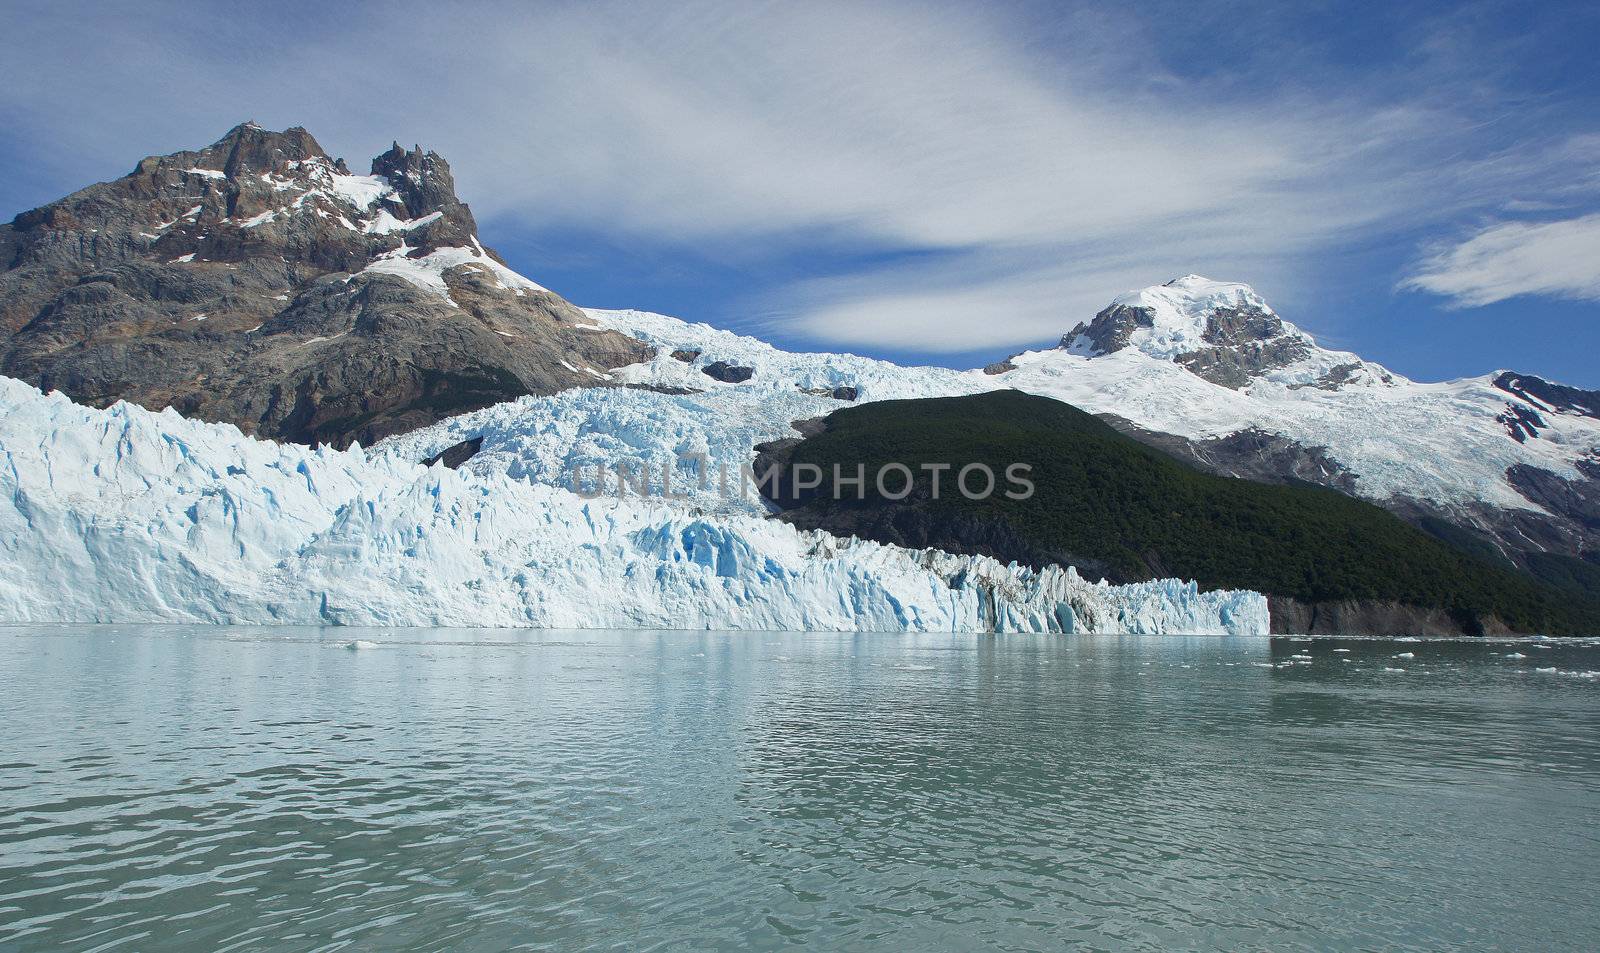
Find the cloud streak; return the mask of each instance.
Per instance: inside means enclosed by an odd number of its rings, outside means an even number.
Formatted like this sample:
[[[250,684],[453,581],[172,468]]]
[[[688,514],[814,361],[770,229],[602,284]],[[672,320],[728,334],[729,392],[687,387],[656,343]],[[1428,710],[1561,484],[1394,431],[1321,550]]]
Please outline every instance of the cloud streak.
[[[1487,227],[1466,240],[1431,254],[1401,286],[1445,297],[1456,307],[1482,306],[1524,295],[1540,295],[1579,300],[1600,300],[1600,213],[1546,223],[1504,222]]]
[[[1037,11],[885,4],[686,3],[667,8],[622,4],[495,5],[391,4],[383,16],[326,6],[253,18],[198,16],[186,5],[105,6],[92,36],[70,27],[82,11],[14,13],[10,84],[0,84],[0,118],[28,140],[55,144],[54,161],[119,171],[132,165],[129,142],[155,153],[199,145],[246,116],[276,127],[300,123],[349,156],[374,155],[394,136],[439,150],[453,161],[461,192],[483,219],[538,231],[583,229],[710,258],[779,256],[826,248],[830,262],[860,256],[852,267],[768,292],[759,307],[823,341],[940,353],[1048,340],[1117,292],[1192,270],[1288,289],[1302,284],[1313,259],[1400,221],[1424,222],[1490,195],[1502,199],[1504,178],[1529,175],[1529,163],[1461,158],[1470,122],[1435,104],[1354,93],[1297,92],[1291,84],[1240,91],[1164,68],[1157,32],[1134,16],[1103,8]]]

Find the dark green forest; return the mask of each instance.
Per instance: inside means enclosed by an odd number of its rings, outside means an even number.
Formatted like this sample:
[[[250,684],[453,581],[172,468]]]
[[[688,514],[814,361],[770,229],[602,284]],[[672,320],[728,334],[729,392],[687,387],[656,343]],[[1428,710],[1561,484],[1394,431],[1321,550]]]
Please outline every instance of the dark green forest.
[[[865,501],[817,496],[796,502],[815,522],[873,526],[872,511],[920,511],[920,515],[963,525],[1001,524],[1032,552],[1068,553],[1120,583],[1168,575],[1197,580],[1203,588],[1244,588],[1306,601],[1379,600],[1444,610],[1462,621],[1496,617],[1516,631],[1561,634],[1600,632],[1600,606],[1569,589],[1564,591],[1440,541],[1373,504],[1319,487],[1271,485],[1205,474],[1119,433],[1093,416],[1058,401],[1009,390],[966,397],[876,402],[839,411],[827,418],[827,429],[794,447],[791,462],[853,473],[860,462],[870,475],[887,462],[903,463],[919,475],[913,496],[896,504],[878,495],[869,478]],[[997,492],[983,500],[967,500],[954,488],[954,469],[945,473],[939,499],[931,499],[932,475],[919,469],[923,463],[948,463],[955,469],[974,461],[988,464],[1000,478]],[[1029,463],[1036,490],[1027,500],[1005,498],[1007,465]],[[897,476],[886,485],[894,493],[903,482]]]

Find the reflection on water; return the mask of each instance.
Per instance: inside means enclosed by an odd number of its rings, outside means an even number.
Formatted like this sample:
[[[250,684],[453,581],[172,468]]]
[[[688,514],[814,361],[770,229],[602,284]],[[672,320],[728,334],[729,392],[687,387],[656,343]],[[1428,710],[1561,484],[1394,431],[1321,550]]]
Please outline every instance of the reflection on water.
[[[1103,949],[1587,949],[1599,938],[1600,644],[1284,640],[136,627],[0,629],[0,950],[673,949],[743,948],[1054,949],[1067,942]]]

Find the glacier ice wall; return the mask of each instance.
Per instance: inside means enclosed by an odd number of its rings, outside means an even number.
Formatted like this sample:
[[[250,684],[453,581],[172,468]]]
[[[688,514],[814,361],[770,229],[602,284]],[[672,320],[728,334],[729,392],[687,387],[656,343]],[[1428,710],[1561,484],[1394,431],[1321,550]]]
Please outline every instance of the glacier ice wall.
[[[586,500],[567,490],[491,468],[458,471],[423,467],[396,454],[283,445],[245,437],[233,426],[207,424],[122,403],[99,411],[0,377],[0,622],[173,622],[857,630],[1265,633],[1268,625],[1266,599],[1252,592],[1205,592],[1173,580],[1123,586],[1088,582],[1071,570],[1007,567],[991,559],[910,550],[796,530],[750,512],[712,512],[648,498]]]

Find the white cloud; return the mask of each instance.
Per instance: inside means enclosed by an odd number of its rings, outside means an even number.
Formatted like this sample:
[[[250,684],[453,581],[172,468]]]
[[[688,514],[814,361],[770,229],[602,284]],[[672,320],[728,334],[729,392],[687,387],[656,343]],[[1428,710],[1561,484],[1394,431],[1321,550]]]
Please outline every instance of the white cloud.
[[[1600,300],[1600,213],[1567,220],[1543,223],[1509,222],[1489,226],[1463,242],[1430,255],[1402,284],[1404,288],[1424,291],[1449,298],[1454,305],[1462,307],[1482,306],[1522,295],[1543,295],[1573,299]]]
[[[1294,271],[1285,261],[1264,256],[1248,259],[1152,247],[1144,253],[1118,248],[1107,254],[1080,246],[1065,256],[1031,259],[1015,251],[974,252],[838,278],[812,280],[778,290],[764,302],[767,312],[779,315],[769,325],[799,319],[816,336],[846,347],[903,349],[930,354],[956,354],[981,350],[1015,349],[1054,341],[1075,324],[1096,314],[1119,292],[1161,283],[1192,271],[1225,276],[1248,272],[1257,288],[1272,301],[1293,283]]]
[[[100,8],[93,33],[74,28],[83,11],[40,7],[13,19],[0,116],[17,138],[50,144],[49,162],[120,173],[142,154],[198,146],[245,117],[273,126],[304,125],[356,165],[396,137],[435,149],[451,159],[461,193],[483,219],[535,229],[582,229],[713,258],[824,252],[933,253],[919,264],[859,265],[851,273],[775,291],[769,301],[798,328],[830,341],[945,352],[1050,339],[1125,288],[1195,271],[1259,283],[1315,270],[1303,264],[1396,221],[1423,222],[1473,202],[1504,200],[1504,178],[1535,174],[1521,155],[1470,164],[1458,155],[1469,122],[1435,106],[1336,94],[1214,87],[1163,70],[1150,26],[1112,7],[1065,13],[1046,43],[1015,12],[918,4],[603,3],[534,5],[391,4],[379,18],[362,9],[326,7],[310,22],[273,13],[197,16],[184,4]],[[1216,55],[1260,38],[1218,37]]]

